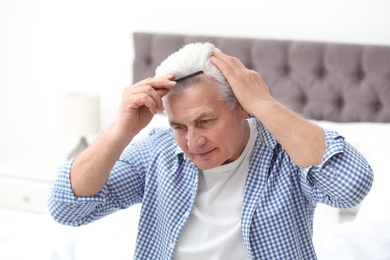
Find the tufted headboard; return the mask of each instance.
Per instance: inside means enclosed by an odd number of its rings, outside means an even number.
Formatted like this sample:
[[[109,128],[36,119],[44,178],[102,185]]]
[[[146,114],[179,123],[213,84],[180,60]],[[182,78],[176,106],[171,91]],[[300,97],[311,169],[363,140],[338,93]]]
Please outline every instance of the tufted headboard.
[[[133,78],[135,82],[148,77],[153,77],[156,67],[167,57],[185,44],[192,42],[208,41],[227,54],[238,57],[248,68],[259,71],[268,85],[273,96],[297,112],[310,119],[343,122],[390,122],[390,46],[360,45],[313,42],[291,41],[247,38],[199,36],[191,35],[165,34],[137,32],[133,34],[135,57],[133,69]]]

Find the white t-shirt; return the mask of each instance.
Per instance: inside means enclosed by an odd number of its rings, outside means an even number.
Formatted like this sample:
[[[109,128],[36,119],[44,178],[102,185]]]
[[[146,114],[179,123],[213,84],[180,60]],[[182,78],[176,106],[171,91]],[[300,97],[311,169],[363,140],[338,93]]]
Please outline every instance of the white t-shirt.
[[[256,137],[256,129],[255,120],[249,118],[250,132],[250,136],[247,144],[241,156],[235,161],[212,169],[199,172],[198,188],[196,200],[188,220],[180,236],[177,248],[174,257],[175,260],[197,260],[222,259],[227,260],[248,259],[247,253],[244,245],[241,230],[241,217],[246,179],[253,150]]]

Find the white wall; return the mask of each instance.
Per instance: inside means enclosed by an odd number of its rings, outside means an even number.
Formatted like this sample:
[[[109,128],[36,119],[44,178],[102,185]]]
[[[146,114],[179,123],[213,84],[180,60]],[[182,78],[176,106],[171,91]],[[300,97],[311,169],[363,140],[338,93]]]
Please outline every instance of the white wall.
[[[102,127],[107,126],[115,117],[122,89],[132,81],[131,64],[133,57],[131,32],[140,31],[237,36],[264,38],[289,39],[371,44],[390,45],[390,0],[330,0],[326,1],[312,0],[274,0],[264,1],[260,0],[222,1],[186,1],[172,0],[160,1],[143,0],[138,3],[128,0],[113,0],[109,1],[91,0],[0,0],[0,161],[20,153],[26,155],[33,150],[37,152],[66,152],[76,139],[68,136],[63,131],[62,114],[62,100],[64,93],[71,91],[91,91],[102,95]]]

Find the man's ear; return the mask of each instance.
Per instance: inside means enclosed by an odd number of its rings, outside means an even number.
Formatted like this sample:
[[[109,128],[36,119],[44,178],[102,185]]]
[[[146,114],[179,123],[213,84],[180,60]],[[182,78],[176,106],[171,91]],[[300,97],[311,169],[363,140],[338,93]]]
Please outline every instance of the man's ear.
[[[240,111],[242,119],[244,119],[248,117],[249,113],[239,104],[238,104]]]

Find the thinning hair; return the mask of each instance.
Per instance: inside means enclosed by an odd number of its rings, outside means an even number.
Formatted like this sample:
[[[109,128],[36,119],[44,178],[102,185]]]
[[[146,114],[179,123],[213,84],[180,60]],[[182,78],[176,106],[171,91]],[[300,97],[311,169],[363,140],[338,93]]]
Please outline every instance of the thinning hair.
[[[219,69],[210,61],[213,52],[221,52],[212,43],[206,42],[197,42],[185,45],[176,52],[173,53],[169,56],[156,68],[155,77],[165,76],[171,74],[178,78],[185,76],[198,71],[203,71],[203,74],[184,79],[178,82],[176,87],[168,92],[167,97],[179,95],[186,89],[201,82],[205,82],[211,79],[215,80],[217,82],[219,89],[219,98],[227,102],[231,110],[234,109],[238,102],[231,88],[226,79]]]

